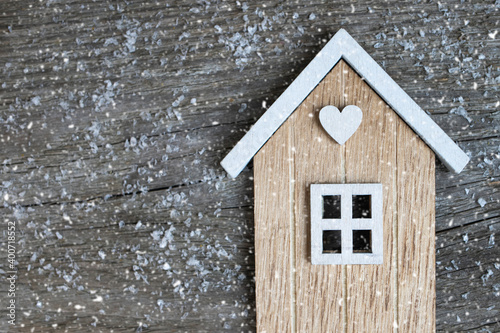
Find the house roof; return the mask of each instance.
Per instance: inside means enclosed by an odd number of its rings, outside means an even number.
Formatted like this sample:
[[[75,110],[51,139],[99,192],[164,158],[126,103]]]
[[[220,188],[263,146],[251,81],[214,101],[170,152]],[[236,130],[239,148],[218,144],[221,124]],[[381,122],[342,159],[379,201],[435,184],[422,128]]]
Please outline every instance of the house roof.
[[[234,178],[238,175],[265,143],[341,59],[347,62],[382,98],[420,137],[449,169],[457,173],[461,172],[470,159],[437,124],[413,100],[374,60],[344,29],[340,29],[300,74],[279,97],[228,154],[222,161],[221,164],[228,174]]]

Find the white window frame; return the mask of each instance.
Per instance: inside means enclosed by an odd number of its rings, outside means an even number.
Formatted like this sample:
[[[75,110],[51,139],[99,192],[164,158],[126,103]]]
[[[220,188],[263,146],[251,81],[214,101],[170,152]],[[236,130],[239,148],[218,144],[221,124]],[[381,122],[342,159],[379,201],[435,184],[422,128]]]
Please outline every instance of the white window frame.
[[[383,207],[382,184],[311,184],[310,188],[311,230],[311,258],[312,264],[335,264],[339,265],[356,264],[383,264]],[[371,195],[371,218],[354,219],[352,216],[352,195]],[[323,253],[323,230],[341,230],[341,253]],[[353,230],[371,230],[371,253],[353,253]],[[341,196],[340,210],[342,216],[338,219],[323,218],[323,196],[334,196],[337,195]]]

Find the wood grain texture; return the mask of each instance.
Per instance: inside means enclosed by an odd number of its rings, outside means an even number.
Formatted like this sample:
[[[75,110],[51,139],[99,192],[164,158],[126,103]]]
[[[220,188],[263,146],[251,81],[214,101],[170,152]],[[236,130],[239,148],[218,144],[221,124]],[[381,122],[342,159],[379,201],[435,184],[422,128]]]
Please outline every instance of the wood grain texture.
[[[384,332],[395,331],[414,332],[435,330],[435,303],[434,236],[434,166],[434,154],[392,110],[344,61],[340,61],[303,103],[264,147],[254,170],[256,186],[256,229],[267,230],[261,233],[256,232],[257,268],[261,259],[268,272],[257,270],[257,281],[275,281],[274,272],[291,281],[280,284],[282,291],[257,284],[257,293],[266,299],[257,298],[257,313],[262,312],[266,319],[262,321],[262,331],[279,331],[276,319],[292,317],[296,322],[297,331],[327,332],[332,331],[363,332],[367,331]],[[310,265],[310,242],[309,186],[315,183],[360,183],[381,183],[384,188],[383,213],[384,243],[384,261],[382,265]],[[357,105],[363,112],[363,121],[359,129],[343,146],[336,143],[324,130],[318,120],[318,111],[327,105]],[[271,311],[267,303],[284,300],[291,286],[298,306],[295,313],[282,304]],[[287,273],[289,248],[294,248],[288,237],[295,237],[296,260],[291,268],[297,275]],[[283,194],[280,209],[274,209],[277,183]],[[295,195],[294,213],[290,215],[286,195]],[[287,157],[283,150],[292,153],[286,162],[277,160],[277,156]],[[336,311],[331,311],[331,304],[345,304],[345,308],[338,307]],[[285,229],[290,223],[295,223],[294,231]],[[286,332],[296,332],[291,326]],[[267,253],[264,259],[258,253]],[[268,228],[279,231],[269,233]],[[289,176],[292,169],[295,177]],[[258,328],[261,322],[258,315]]]
[[[435,204],[435,157],[421,140],[404,123],[397,123],[397,185],[399,194],[397,198],[398,266],[397,282],[398,286],[398,297],[399,329],[403,332],[427,332],[435,330],[435,255]]]
[[[309,187],[311,183],[342,182],[342,172],[340,160],[343,149],[340,145],[325,145],[326,140],[332,140],[321,127],[317,115],[321,107],[333,103],[338,104],[341,98],[343,62],[329,74],[283,125],[272,139],[267,142],[257,156],[254,172],[254,177],[256,184],[255,199],[257,203],[255,215],[256,230],[264,229],[271,224],[272,230],[282,228],[287,234],[276,233],[276,237],[269,237],[269,232],[258,233],[264,239],[258,240],[256,232],[256,259],[261,252],[267,261],[262,263],[268,271],[260,277],[256,268],[257,281],[277,279],[273,274],[291,270],[293,275],[284,274],[279,277],[288,283],[272,290],[256,283],[257,293],[257,311],[263,313],[263,318],[258,317],[258,330],[262,332],[298,332],[314,331],[321,332],[342,330],[344,326],[343,317],[344,292],[342,287],[344,279],[342,266],[331,266],[311,265],[310,250]],[[266,304],[282,299],[287,290],[291,290],[295,305],[291,311],[285,306],[278,306],[270,310]],[[292,325],[283,327],[279,321],[289,317]],[[278,162],[276,155],[284,156],[283,150],[290,155],[285,159]],[[282,184],[281,193],[274,190],[275,184]],[[289,254],[293,255],[294,267],[287,258]],[[273,193],[277,197],[276,202],[268,199]],[[338,156],[340,159],[330,158],[325,160],[325,156]],[[332,148],[337,150],[337,155],[330,154]],[[294,236],[294,243],[285,241]],[[272,165],[276,172],[268,172]],[[268,251],[272,248],[279,251]],[[281,248],[288,245],[288,249]]]
[[[293,230],[292,210],[293,206],[293,193],[290,189],[291,169],[294,163],[291,159],[290,132],[291,123],[285,123],[259,152],[254,159],[254,166],[255,230],[255,243],[256,301],[258,310],[257,315],[257,330],[262,333],[281,332],[294,332],[295,318],[295,288],[294,283],[295,261],[292,244]]]
[[[393,330],[397,317],[395,298],[397,291],[395,284],[397,266],[394,261],[395,224],[394,217],[395,212],[394,201],[399,192],[399,188],[395,186],[396,166],[396,125],[399,118],[394,112],[361,78],[351,67],[347,66],[344,70],[345,91],[344,96],[346,104],[359,106],[363,112],[363,120],[358,130],[345,145],[345,166],[347,183],[365,182],[370,183],[381,183],[383,187],[383,211],[384,257],[383,265],[347,267],[348,295],[347,303],[348,305],[347,332],[389,332]]]
[[[285,271],[282,277],[290,277],[290,282],[281,286],[296,286],[297,317],[296,322],[298,331],[328,332],[331,328],[357,332],[372,330],[379,332],[397,331],[400,326],[405,331],[434,330],[434,321],[408,320],[408,315],[423,318],[434,318],[434,301],[435,297],[433,255],[434,198],[427,195],[434,192],[434,168],[427,168],[433,157],[428,148],[407,126],[345,62],[341,61],[285,123],[286,127],[280,129],[276,138],[266,144],[254,170],[256,185],[259,189],[256,193],[256,229],[285,228],[288,219],[295,223],[295,231],[256,233],[256,253],[268,253],[262,263],[271,271],[262,273],[264,277],[257,277],[257,281],[269,281],[274,273]],[[319,266],[310,264],[310,224],[308,198],[309,185],[313,183],[353,183],[357,182],[380,183],[384,186],[384,265],[339,266],[335,265]],[[318,121],[318,110],[327,105],[356,105],[363,110],[363,122],[359,129],[343,147],[328,137]],[[295,216],[282,213],[288,210],[286,196],[284,191],[280,209],[272,209],[276,204],[267,197],[277,194],[274,186],[282,182],[293,187]],[[257,300],[257,312],[270,313],[267,302],[274,302],[284,297],[284,290],[268,292],[269,288],[257,286],[257,294],[266,295],[267,300]],[[288,248],[294,246],[287,240],[294,235],[296,240],[296,266],[290,267],[297,272],[296,277],[286,273]],[[345,306],[345,312],[331,311],[328,305],[341,301]],[[279,306],[279,314],[273,311],[273,320],[288,316],[287,307]],[[275,322],[265,320],[263,332],[279,330]],[[421,168],[427,171],[416,180],[400,179],[408,174],[413,175]],[[421,191],[428,196],[406,196],[398,202],[400,191],[407,193]],[[287,148],[294,156],[285,162],[277,160],[276,156],[286,157],[282,150]],[[412,215],[412,228],[398,225]],[[401,174],[397,175],[398,157],[401,164]],[[400,259],[394,246],[403,251]],[[399,316],[402,301],[406,310]],[[276,175],[272,170],[273,164],[280,171]],[[405,138],[410,132],[414,135],[411,140]],[[295,177],[290,177],[290,168],[295,171]],[[271,251],[267,246],[276,247],[278,251]],[[281,190],[286,191],[287,185],[280,185]],[[413,155],[404,152],[412,151],[417,143]],[[262,158],[268,167],[264,168]],[[337,293],[332,295],[330,288]],[[422,160],[424,168],[418,163]]]
[[[448,172],[440,162],[436,162],[436,331],[441,332],[500,331],[497,286],[500,282],[498,237],[500,217],[500,196],[498,86],[500,55],[498,36],[491,38],[498,26],[495,1],[396,1],[363,0],[355,2],[314,0],[306,2],[280,1],[249,2],[246,11],[236,2],[185,2],[105,1],[35,1],[8,0],[0,2],[0,164],[0,214],[18,225],[18,326],[10,330],[5,324],[6,276],[0,273],[0,329],[13,332],[50,331],[88,332],[133,331],[227,332],[256,331],[254,267],[253,193],[252,164],[235,180],[230,180],[218,164],[339,28],[345,28],[389,74],[473,159],[459,176]],[[172,241],[162,249],[150,234],[174,226]],[[5,228],[0,233],[0,269],[5,270]],[[466,109],[465,117],[450,111],[459,107]],[[187,265],[193,254],[200,265]],[[146,279],[135,279],[134,266]],[[68,283],[63,276],[74,271],[73,279]],[[173,269],[161,269],[165,260]],[[104,302],[94,302],[98,294]]]
[[[293,159],[294,163],[294,190],[295,206],[294,213],[295,217],[296,261],[296,291],[297,317],[296,332],[315,332],[342,331],[345,326],[345,268],[341,266],[321,265],[312,265],[310,258],[310,247],[309,188],[311,183],[344,183],[343,159],[344,147],[337,144],[331,144],[333,140],[324,130],[321,126],[318,117],[319,110],[327,105],[337,105],[340,109],[343,105],[343,64],[338,64],[313,91],[287,121],[292,123],[292,136],[294,151]]]

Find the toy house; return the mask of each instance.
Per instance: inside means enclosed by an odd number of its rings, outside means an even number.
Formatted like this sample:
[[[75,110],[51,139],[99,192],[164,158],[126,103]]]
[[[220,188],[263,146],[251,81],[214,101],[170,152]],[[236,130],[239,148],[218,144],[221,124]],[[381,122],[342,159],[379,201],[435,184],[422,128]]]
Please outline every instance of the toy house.
[[[220,163],[231,177],[236,177],[253,157],[254,164],[255,228],[257,326],[258,332],[434,332],[435,326],[435,154],[452,171],[459,173],[469,161],[468,157],[388,75],[345,30],[340,30]]]

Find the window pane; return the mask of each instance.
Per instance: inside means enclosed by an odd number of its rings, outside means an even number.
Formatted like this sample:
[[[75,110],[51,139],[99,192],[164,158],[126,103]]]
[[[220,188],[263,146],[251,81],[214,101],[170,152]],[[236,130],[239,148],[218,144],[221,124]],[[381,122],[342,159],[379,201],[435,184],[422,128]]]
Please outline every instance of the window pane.
[[[341,217],[341,196],[339,195],[330,195],[326,196],[323,196],[323,218],[326,219],[340,219]]]
[[[353,195],[352,198],[352,217],[355,218],[370,218],[372,217],[371,210],[371,195]]]
[[[323,233],[323,253],[341,253],[341,231],[339,230],[324,230]]]
[[[371,230],[353,230],[353,252],[356,253],[372,253],[372,249]]]

